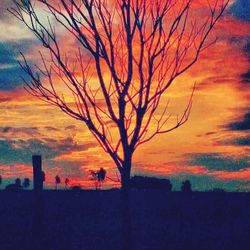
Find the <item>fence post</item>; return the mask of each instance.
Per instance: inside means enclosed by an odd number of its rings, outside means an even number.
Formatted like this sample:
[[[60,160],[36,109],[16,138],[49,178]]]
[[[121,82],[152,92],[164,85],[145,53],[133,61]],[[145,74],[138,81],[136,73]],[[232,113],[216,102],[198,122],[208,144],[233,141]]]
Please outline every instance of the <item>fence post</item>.
[[[43,189],[44,174],[42,170],[42,159],[41,155],[34,155],[32,156],[33,170],[33,189],[36,191],[42,191]]]

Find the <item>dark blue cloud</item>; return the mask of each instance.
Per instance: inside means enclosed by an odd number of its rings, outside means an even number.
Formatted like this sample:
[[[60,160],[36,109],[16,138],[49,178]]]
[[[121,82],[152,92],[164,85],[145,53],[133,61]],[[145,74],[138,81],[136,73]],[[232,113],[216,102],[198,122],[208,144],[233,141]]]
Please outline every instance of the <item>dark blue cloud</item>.
[[[59,140],[55,140],[50,138],[44,138],[41,140],[36,139],[22,140],[0,140],[0,149],[1,155],[0,160],[0,164],[6,164],[19,163],[30,164],[32,155],[35,154],[40,154],[46,159],[53,159],[57,156],[74,151],[84,151],[91,147],[95,146],[96,144],[90,143],[83,145],[79,145],[75,143],[71,137]],[[10,127],[6,127],[2,133],[7,133],[11,130],[16,130]],[[26,128],[26,132],[33,130],[36,130],[36,128]]]
[[[249,60],[250,63],[250,33],[249,31],[249,36],[233,36],[230,38],[230,42],[235,45],[239,47]],[[242,87],[249,87],[250,79],[250,67],[249,69],[242,73],[241,73],[240,77],[241,77],[240,83],[243,83],[239,86]],[[250,10],[249,11],[250,13]]]
[[[38,140],[32,140],[26,141],[20,140],[16,141],[12,140],[0,140],[0,151],[1,153],[0,164],[6,164],[19,163],[30,164],[32,155],[37,153],[42,154],[47,158],[52,158],[59,154],[56,151],[52,150],[52,148]]]
[[[250,158],[249,157],[235,158],[227,156],[222,155],[224,154],[216,153],[211,153],[205,154],[207,153],[201,154],[192,154],[188,156],[189,160],[188,164],[193,165],[200,165],[206,167],[206,169],[213,171],[221,170],[226,171],[237,171],[241,169],[244,169],[249,167],[249,162]]]
[[[14,89],[22,85],[23,83],[21,79],[22,76],[25,80],[28,80],[28,77],[18,64],[18,57],[20,56],[20,52],[25,52],[33,46],[36,44],[31,40],[22,40],[18,42],[4,42],[0,43],[0,90],[9,90]]]
[[[249,146],[250,148],[250,136],[248,137],[238,138],[230,142],[234,145],[241,146]]]
[[[250,70],[246,72],[241,75],[242,79],[242,83],[248,83],[246,84],[250,83]]]
[[[239,19],[245,21],[250,22],[250,0],[236,0],[234,4],[230,7],[230,14]]]
[[[21,86],[23,83],[21,79],[21,77],[27,78],[27,76],[25,76],[23,71],[17,66],[15,64],[15,66],[10,68],[4,69],[0,69],[0,90],[8,91],[16,88]]]
[[[244,49],[244,50],[249,56],[249,61],[250,59],[250,38],[248,38],[246,43],[243,49]]]
[[[219,141],[217,142],[221,145],[230,145],[239,146],[250,147],[250,133],[248,136],[242,137],[238,137],[231,139]]]
[[[241,75],[242,81],[242,83],[249,84],[250,82],[250,68],[249,70]],[[243,50],[246,54],[248,57],[250,62],[250,39],[248,36],[246,44],[243,49]],[[250,31],[249,34],[250,36]],[[250,13],[250,10],[249,11]]]
[[[250,130],[250,111],[246,113],[242,119],[238,121],[232,122],[230,124],[226,125],[226,127],[228,130],[237,131],[245,131]]]

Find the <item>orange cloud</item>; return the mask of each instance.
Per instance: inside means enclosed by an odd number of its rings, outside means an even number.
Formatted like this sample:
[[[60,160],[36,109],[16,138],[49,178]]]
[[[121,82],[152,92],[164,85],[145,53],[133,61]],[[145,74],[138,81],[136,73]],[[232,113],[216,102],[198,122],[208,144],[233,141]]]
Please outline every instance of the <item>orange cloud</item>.
[[[211,175],[220,180],[228,181],[229,180],[237,180],[246,181],[250,181],[250,168],[245,168],[247,169],[242,169],[238,171],[215,171],[211,173]]]

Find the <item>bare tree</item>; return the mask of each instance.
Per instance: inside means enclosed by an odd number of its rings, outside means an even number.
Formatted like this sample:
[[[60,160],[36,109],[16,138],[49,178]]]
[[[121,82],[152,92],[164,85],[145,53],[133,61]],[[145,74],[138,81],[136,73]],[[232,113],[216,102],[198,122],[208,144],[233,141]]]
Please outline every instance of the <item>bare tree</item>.
[[[175,80],[197,62],[201,53],[216,41],[210,39],[209,35],[227,7],[229,0],[207,0],[202,4],[192,0],[158,0],[154,1],[144,0],[45,0],[14,0],[15,7],[9,10],[13,15],[26,25],[46,49],[46,53],[40,51],[41,65],[30,65],[24,56],[21,65],[25,72],[30,76],[31,80],[26,82],[26,89],[33,95],[57,107],[70,116],[85,123],[105,151],[112,159],[120,172],[122,187],[126,188],[129,184],[133,156],[136,149],[141,145],[149,141],[158,134],[166,133],[176,129],[187,122],[191,110],[193,91],[186,107],[181,115],[175,119],[169,114],[165,94]],[[61,33],[64,29],[67,35],[67,41],[71,40],[75,47],[71,46],[71,52],[67,54],[64,50],[64,38]],[[40,12],[42,8],[47,18],[41,17]]]

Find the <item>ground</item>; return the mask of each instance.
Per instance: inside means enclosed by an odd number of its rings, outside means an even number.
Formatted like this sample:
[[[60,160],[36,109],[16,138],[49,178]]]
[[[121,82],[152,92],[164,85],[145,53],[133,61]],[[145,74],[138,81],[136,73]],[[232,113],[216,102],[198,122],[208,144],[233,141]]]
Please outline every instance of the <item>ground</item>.
[[[250,193],[203,193],[195,192],[191,193],[169,192],[162,190],[131,190],[130,197],[118,190],[111,191],[44,191],[41,195],[28,191],[10,192],[0,191],[0,250],[24,250],[29,249],[38,250],[42,249],[47,250],[112,250],[127,250],[196,249],[219,250],[228,249],[250,249]]]

